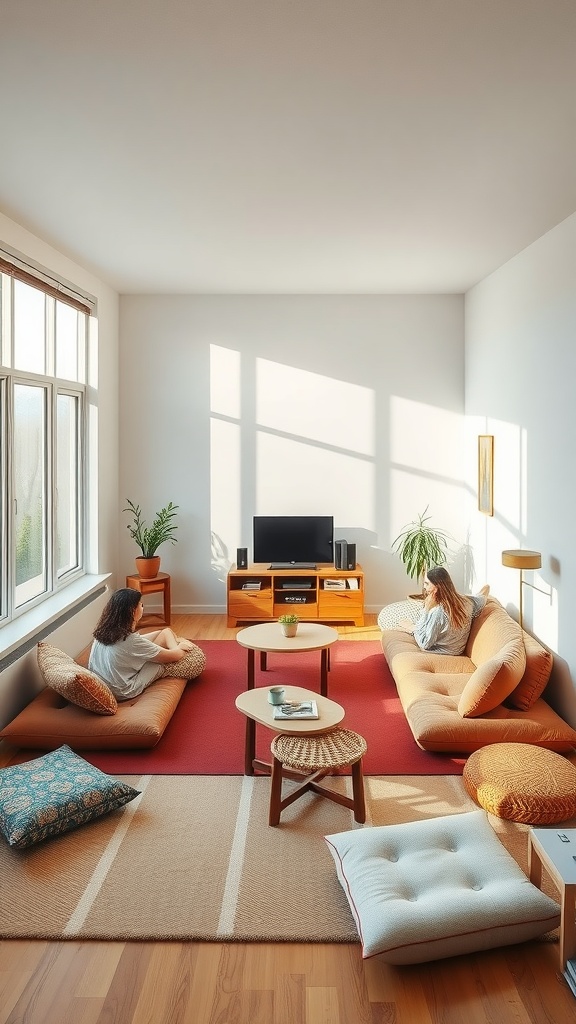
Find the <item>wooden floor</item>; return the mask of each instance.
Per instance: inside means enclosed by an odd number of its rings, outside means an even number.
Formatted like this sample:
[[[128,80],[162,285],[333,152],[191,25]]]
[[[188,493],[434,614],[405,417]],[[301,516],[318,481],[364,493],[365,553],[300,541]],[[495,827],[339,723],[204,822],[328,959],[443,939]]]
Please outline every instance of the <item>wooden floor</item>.
[[[565,1024],[576,1021],[576,1002],[559,971],[557,944],[535,942],[423,965],[399,968],[361,959],[359,945],[203,943],[136,943],[5,941],[0,944],[0,1024],[248,1024]],[[227,629],[224,616],[175,616],[174,629],[194,640],[233,638],[237,629]],[[376,639],[379,635],[373,615],[364,628],[338,627],[345,639]],[[10,900],[0,883],[1,900]]]

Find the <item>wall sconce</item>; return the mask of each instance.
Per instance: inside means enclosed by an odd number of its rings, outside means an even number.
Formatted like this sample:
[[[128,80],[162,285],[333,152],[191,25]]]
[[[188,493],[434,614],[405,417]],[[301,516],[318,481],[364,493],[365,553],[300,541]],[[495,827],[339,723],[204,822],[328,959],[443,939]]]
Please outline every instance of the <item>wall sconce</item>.
[[[502,564],[505,566],[515,568],[520,570],[519,613],[519,624],[523,629],[523,585],[527,585],[545,594],[546,592],[524,580],[523,575],[524,570],[529,569],[531,570],[540,568],[542,564],[540,552],[517,549],[511,549],[502,551]]]

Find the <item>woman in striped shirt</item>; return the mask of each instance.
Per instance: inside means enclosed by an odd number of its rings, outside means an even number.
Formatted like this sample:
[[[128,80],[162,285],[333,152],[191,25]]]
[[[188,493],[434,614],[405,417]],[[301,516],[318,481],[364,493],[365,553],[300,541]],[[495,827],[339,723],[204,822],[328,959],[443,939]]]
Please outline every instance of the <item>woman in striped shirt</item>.
[[[484,587],[479,595],[473,596],[459,595],[446,568],[436,566],[429,569],[424,580],[424,589],[425,597],[423,610],[416,623],[403,619],[399,624],[399,628],[413,635],[416,642],[421,649],[436,653],[458,655],[464,652],[473,620],[485,606],[489,587]]]

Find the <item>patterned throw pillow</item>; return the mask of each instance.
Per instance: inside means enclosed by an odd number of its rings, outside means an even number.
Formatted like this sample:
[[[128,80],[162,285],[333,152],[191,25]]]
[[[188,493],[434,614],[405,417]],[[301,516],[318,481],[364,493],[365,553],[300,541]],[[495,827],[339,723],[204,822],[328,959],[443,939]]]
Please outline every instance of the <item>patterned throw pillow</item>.
[[[377,624],[382,631],[398,628],[398,623],[403,619],[407,619],[415,623],[421,615],[423,604],[421,601],[408,599],[390,604],[384,607],[380,612],[377,619]]]
[[[107,775],[85,761],[71,750],[70,746],[64,745],[56,750],[36,759],[21,764],[0,769],[0,829],[10,845],[20,849],[75,828],[123,806],[139,795],[139,791]]]
[[[72,658],[49,643],[42,642],[37,645],[37,655],[38,665],[45,684],[70,702],[97,714],[112,715],[117,712],[118,706],[115,696],[104,682],[93,673],[77,664]]]

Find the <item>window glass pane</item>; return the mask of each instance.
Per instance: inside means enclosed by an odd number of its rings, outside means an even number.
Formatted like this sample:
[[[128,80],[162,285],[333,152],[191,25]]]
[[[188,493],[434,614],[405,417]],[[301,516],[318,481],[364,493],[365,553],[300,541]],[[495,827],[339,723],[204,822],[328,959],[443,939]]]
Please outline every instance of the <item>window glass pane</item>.
[[[56,561],[57,573],[59,577],[77,566],[79,562],[78,496],[79,492],[78,465],[78,423],[79,401],[76,396],[58,395],[57,400],[56,468],[57,480],[56,511]]]
[[[62,378],[75,381],[79,380],[78,371],[78,354],[79,318],[84,319],[84,315],[66,303],[56,301],[56,376]]]
[[[5,511],[5,490],[4,486],[5,474],[5,460],[6,456],[5,443],[5,405],[6,383],[5,378],[0,380],[0,478],[2,482],[2,489],[0,493],[0,550],[5,554],[0,559],[0,619],[6,615],[7,602],[6,597],[7,573],[7,545]]]
[[[17,608],[46,591],[46,515],[45,482],[46,414],[47,391],[44,387],[16,384],[14,391],[14,452],[16,512],[15,517],[16,575],[15,604]]]
[[[14,280],[14,289],[13,320],[14,324],[14,360],[16,369],[42,374],[45,372],[45,297],[44,293],[22,282]]]

